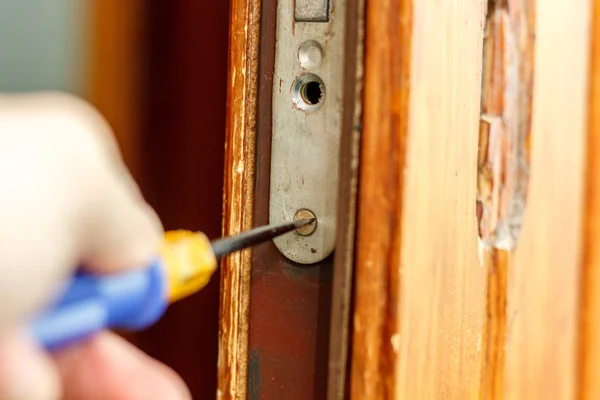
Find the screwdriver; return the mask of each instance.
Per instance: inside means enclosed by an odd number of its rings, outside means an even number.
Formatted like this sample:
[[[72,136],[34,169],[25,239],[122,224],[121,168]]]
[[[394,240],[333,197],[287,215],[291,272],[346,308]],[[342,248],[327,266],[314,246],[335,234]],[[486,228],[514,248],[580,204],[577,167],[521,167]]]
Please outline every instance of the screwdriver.
[[[182,230],[166,232],[157,257],[150,265],[144,268],[106,276],[93,275],[85,272],[78,272],[72,278],[62,296],[51,307],[32,319],[30,326],[33,336],[43,348],[51,351],[79,342],[104,329],[114,329],[130,331],[140,330],[151,326],[161,318],[169,304],[184,298],[198,291],[207,285],[218,266],[218,259],[239,250],[250,247],[307,225],[316,223],[314,217],[276,225],[259,227],[230,237],[218,239],[211,243],[203,233]]]

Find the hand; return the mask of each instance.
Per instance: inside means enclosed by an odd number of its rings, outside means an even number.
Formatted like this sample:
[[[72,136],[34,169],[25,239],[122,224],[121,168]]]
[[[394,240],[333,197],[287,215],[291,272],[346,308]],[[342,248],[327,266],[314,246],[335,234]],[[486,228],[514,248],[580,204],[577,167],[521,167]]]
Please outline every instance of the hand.
[[[84,399],[163,400],[191,398],[183,382],[175,373],[114,334],[105,332],[86,342],[51,355],[44,352],[29,336],[24,321],[58,295],[68,277],[79,264],[96,273],[108,273],[144,265],[155,254],[162,232],[160,221],[145,202],[122,162],[110,129],[101,117],[86,103],[64,94],[45,93],[33,95],[0,95],[0,399],[54,400]]]

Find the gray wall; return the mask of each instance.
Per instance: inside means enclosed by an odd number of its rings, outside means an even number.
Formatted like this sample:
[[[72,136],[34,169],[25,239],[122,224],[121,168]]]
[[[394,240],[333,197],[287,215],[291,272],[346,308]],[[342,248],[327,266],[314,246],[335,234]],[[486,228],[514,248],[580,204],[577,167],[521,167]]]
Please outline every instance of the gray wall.
[[[56,89],[81,94],[83,88],[86,54],[85,50],[88,0],[0,0],[0,91],[23,91]]]

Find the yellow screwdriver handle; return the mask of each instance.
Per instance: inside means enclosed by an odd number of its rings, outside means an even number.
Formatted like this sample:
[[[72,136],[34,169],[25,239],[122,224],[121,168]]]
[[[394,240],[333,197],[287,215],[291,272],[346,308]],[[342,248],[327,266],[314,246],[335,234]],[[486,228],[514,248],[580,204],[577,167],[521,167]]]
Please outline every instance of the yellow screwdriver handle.
[[[203,233],[180,230],[166,232],[161,247],[160,252],[168,278],[169,302],[173,303],[198,291],[207,285],[217,268],[218,263],[208,238]]]

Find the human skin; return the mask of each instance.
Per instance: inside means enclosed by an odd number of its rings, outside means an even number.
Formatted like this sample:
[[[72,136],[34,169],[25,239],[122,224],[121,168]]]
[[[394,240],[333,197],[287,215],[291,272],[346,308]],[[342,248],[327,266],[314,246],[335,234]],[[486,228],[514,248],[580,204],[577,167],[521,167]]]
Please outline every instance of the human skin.
[[[94,109],[82,100],[60,93],[37,93],[24,95],[0,94],[0,399],[54,400],[58,399],[149,400],[191,399],[190,395],[183,382],[172,370],[148,356],[115,334],[104,332],[83,343],[52,354],[44,352],[29,336],[24,321],[58,295],[68,276],[79,266],[98,274],[108,274],[145,265],[156,252],[163,230],[158,217],[146,203],[123,163],[110,127]]]

